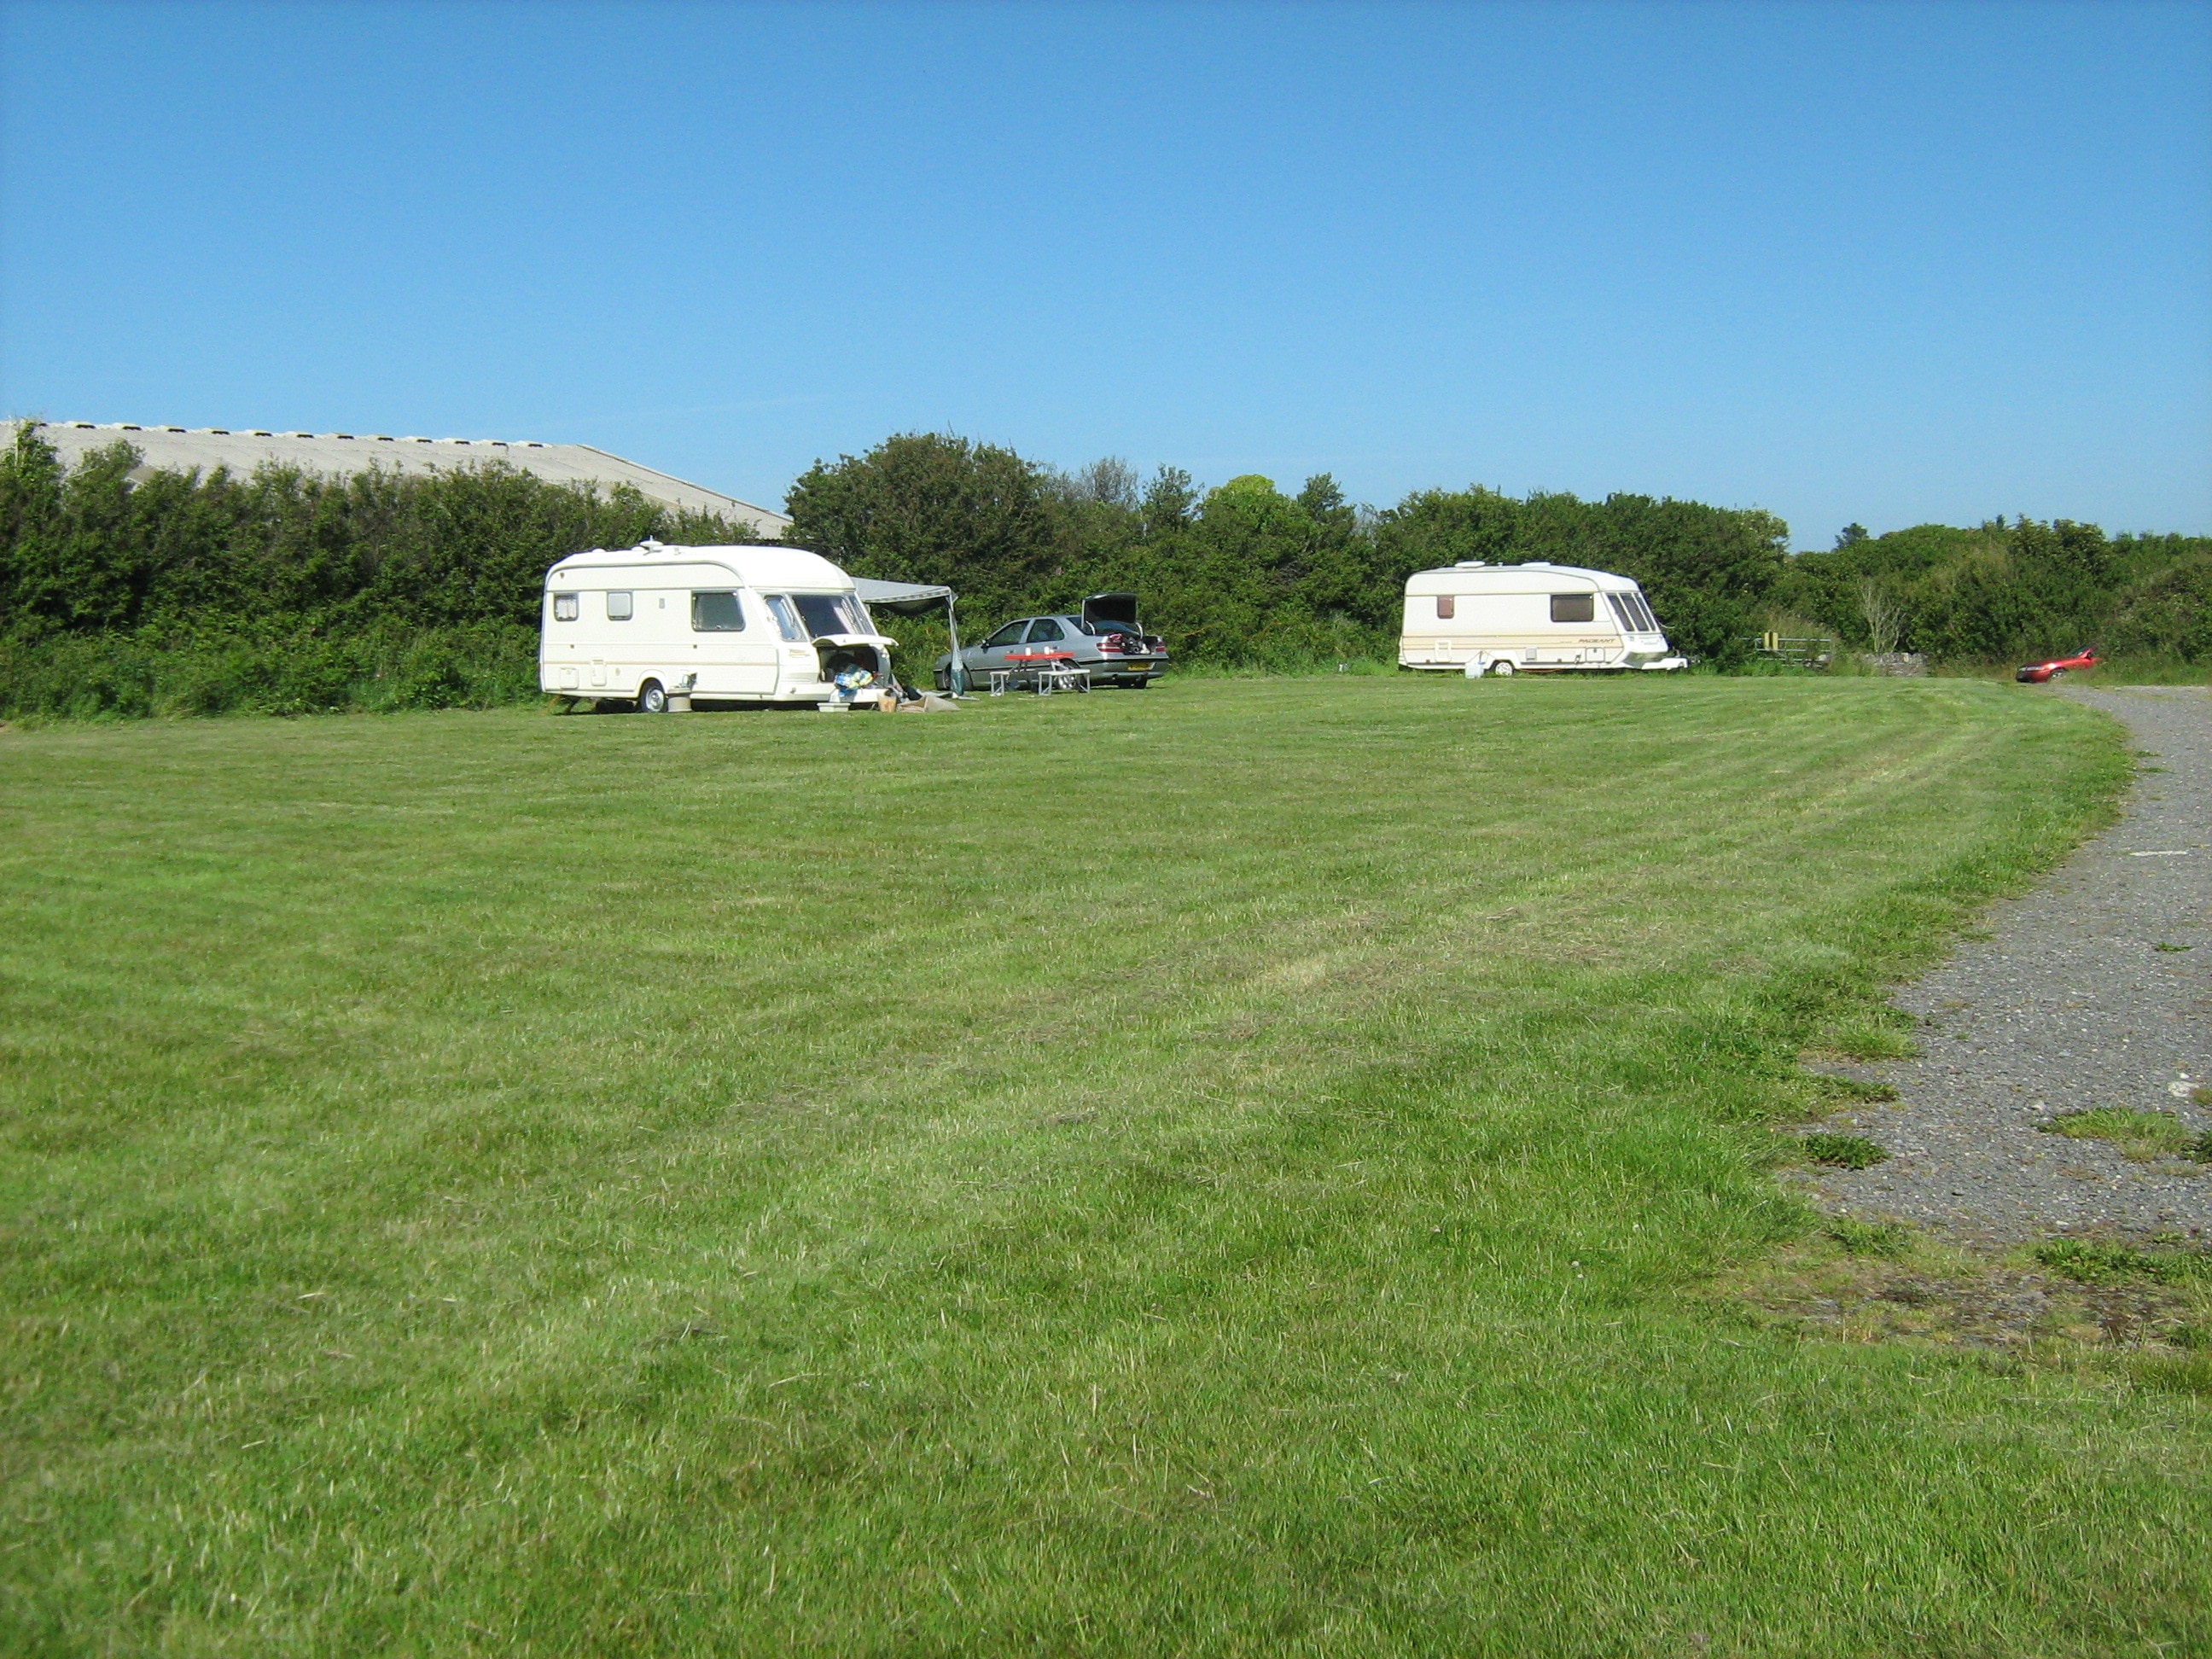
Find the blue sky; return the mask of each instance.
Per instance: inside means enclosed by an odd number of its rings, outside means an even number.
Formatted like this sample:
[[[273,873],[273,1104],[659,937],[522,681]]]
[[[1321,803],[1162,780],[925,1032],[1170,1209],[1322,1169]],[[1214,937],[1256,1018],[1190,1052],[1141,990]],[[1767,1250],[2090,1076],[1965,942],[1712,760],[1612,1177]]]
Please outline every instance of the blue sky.
[[[805,465],[910,428],[953,429],[1070,467],[1104,453],[1186,466],[1206,483],[1258,471],[1290,485],[1321,470],[1376,505],[1439,484],[1665,493],[1780,512],[1802,546],[1826,546],[1839,526],[2071,515],[2117,529],[2212,531],[2212,5],[1838,4],[955,6],[44,4],[6,0],[0,21],[0,410],[67,419],[586,441],[769,504]]]

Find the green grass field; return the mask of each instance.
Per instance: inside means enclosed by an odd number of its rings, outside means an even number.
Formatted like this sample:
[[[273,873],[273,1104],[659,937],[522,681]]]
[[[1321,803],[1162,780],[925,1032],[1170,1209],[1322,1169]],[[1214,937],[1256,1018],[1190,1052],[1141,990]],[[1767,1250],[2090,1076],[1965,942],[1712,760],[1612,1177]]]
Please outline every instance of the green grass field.
[[[1878,988],[2093,823],[2128,773],[2118,729],[2059,699],[1970,681],[1468,682],[1346,677],[995,702],[938,717],[558,718],[519,712],[0,731],[0,1649],[13,1652],[2146,1655],[2212,1648],[2206,1400],[2133,1388],[2123,1375],[1775,1334],[1711,1287],[1810,1225],[1769,1173],[1778,1124],[1818,1104],[1800,1049],[1895,1048]]]

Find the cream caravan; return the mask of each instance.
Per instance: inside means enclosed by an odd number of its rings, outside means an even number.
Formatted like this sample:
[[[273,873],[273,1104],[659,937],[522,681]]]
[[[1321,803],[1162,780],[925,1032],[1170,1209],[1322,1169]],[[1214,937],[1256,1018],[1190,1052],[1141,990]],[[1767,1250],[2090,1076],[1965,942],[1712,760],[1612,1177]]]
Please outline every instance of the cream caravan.
[[[1504,566],[1471,562],[1416,573],[1407,582],[1399,663],[1405,668],[1462,672],[1470,678],[1519,672],[1672,670],[1686,666],[1686,659],[1674,654],[1635,581],[1600,570],[1541,562]]]
[[[540,681],[544,692],[601,702],[634,703],[641,712],[663,713],[673,700],[736,703],[827,703],[849,700],[862,689],[890,685],[892,641],[878,632],[852,577],[817,554],[796,549],[750,546],[670,547],[650,540],[627,550],[594,550],[563,559],[547,573],[543,599]]]

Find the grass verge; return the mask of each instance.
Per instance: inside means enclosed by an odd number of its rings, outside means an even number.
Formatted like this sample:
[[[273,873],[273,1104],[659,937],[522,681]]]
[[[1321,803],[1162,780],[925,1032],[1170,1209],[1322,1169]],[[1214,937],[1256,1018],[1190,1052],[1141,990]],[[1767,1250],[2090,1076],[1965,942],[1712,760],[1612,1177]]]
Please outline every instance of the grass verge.
[[[1812,1344],[1715,1312],[1691,1292],[1808,1234],[1811,1218],[1768,1177],[1776,1123],[1805,1109],[1801,1050],[1878,1052],[1900,1037],[1879,995],[1983,899],[2045,866],[2105,811],[2129,765],[2115,727],[2075,705],[1960,681],[1465,682],[1343,677],[981,704],[929,720],[761,715],[565,720],[519,712],[64,728],[0,733],[0,1100],[7,1222],[0,1237],[0,1642],[16,1650],[1450,1653],[2110,1653],[2209,1642],[2203,1401],[1894,1347]]]

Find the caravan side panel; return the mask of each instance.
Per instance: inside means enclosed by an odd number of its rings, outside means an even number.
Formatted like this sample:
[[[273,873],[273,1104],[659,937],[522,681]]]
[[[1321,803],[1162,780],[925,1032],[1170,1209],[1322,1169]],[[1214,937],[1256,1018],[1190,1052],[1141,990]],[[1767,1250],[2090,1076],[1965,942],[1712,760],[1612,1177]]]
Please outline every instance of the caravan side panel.
[[[1558,578],[1537,590],[1525,577],[1506,588],[1494,578],[1486,583],[1474,573],[1431,573],[1426,592],[1408,592],[1405,603],[1400,652],[1401,667],[1461,672],[1471,660],[1508,659],[1519,667],[1536,669],[1602,668],[1621,665],[1625,641],[1601,597],[1585,582]],[[1586,603],[1554,605],[1554,598]],[[1568,613],[1555,621],[1554,610]]]

